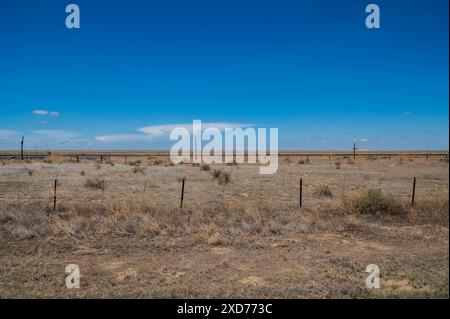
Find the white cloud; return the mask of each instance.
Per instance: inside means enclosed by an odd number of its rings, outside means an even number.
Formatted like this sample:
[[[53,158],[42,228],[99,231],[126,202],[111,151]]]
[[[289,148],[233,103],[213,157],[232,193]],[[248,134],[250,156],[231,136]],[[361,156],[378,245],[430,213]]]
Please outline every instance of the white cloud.
[[[54,111],[42,110],[33,110],[32,113],[39,116],[50,116],[55,117],[59,116],[59,112]]]
[[[46,110],[33,110],[32,113],[36,115],[44,116],[48,115],[49,112]]]
[[[360,142],[366,142],[369,140],[367,138],[364,138],[360,139]]]
[[[132,142],[136,142],[147,141],[151,139],[146,135],[140,134],[116,134],[114,135],[109,135],[99,136],[95,137],[95,141],[103,143],[117,143]]]
[[[95,141],[102,143],[122,143],[145,142],[153,141],[157,139],[161,139],[170,136],[171,131],[176,128],[185,128],[191,132],[192,130],[192,123],[188,124],[174,124],[152,125],[143,127],[137,130],[143,134],[116,134],[99,136],[95,137]],[[246,127],[255,126],[251,124],[236,123],[218,122],[212,122],[210,123],[202,123],[202,129],[214,127],[220,130],[224,130],[226,128]]]

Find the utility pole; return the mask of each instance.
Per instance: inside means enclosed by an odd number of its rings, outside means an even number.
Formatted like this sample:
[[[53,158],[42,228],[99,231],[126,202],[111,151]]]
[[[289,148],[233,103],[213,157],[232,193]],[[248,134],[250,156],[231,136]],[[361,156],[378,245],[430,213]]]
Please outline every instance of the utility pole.
[[[354,141],[353,146],[353,157],[355,160],[356,156],[356,144]]]
[[[24,136],[22,136],[21,145],[21,160],[24,160],[23,148],[24,142]]]

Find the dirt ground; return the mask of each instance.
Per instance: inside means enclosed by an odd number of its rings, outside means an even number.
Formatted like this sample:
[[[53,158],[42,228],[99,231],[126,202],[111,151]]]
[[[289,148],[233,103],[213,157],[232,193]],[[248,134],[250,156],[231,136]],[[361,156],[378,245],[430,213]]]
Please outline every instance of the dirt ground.
[[[141,163],[105,162],[6,162],[0,166],[0,242],[0,298],[70,298],[74,297],[165,298],[404,298],[418,297],[448,298],[449,273],[448,192],[449,169],[448,162],[440,159],[329,159],[325,158],[299,164],[299,158],[284,158],[277,173],[269,176],[259,176],[257,165],[213,165],[207,170],[187,164],[175,166],[153,159],[147,159]],[[405,214],[397,216],[335,214],[345,200],[371,188],[379,188],[386,194],[393,195],[405,208]],[[82,216],[78,205],[99,205],[114,202],[122,208],[144,199],[149,201],[156,211],[160,206],[177,214],[147,212],[133,225],[130,215],[139,211],[138,205],[114,217],[127,217],[128,224],[122,226],[122,222],[109,223],[102,228],[102,222],[92,224],[95,217],[91,209]],[[67,289],[65,267],[69,264],[79,265],[81,277],[80,289]],[[380,289],[367,289],[365,282],[368,275],[365,270],[370,263],[380,267]],[[215,215],[215,207],[230,205],[242,207],[244,216],[228,211]],[[212,176],[215,169],[231,173],[231,181],[225,185]],[[104,190],[86,187],[86,180],[95,178],[104,180]],[[413,177],[417,178],[416,207],[410,207]],[[58,180],[56,213],[52,211],[54,178]],[[183,211],[179,209],[182,177],[186,180]],[[43,204],[41,211],[22,212],[37,200]],[[299,178],[303,179],[303,207],[299,208]],[[326,185],[330,188],[331,196],[319,196],[317,190]],[[108,222],[112,214],[109,208],[99,212]],[[147,221],[145,214],[157,214]],[[16,208],[21,220],[15,220]]]

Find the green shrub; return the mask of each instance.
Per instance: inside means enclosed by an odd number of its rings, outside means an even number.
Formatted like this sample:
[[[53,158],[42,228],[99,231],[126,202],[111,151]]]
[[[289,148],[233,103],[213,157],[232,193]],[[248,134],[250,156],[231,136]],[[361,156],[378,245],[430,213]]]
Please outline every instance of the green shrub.
[[[405,209],[402,204],[393,197],[384,195],[380,189],[369,189],[361,194],[361,195],[354,200],[352,206],[355,212],[360,213],[358,214],[372,215],[380,213],[385,214],[396,215],[405,214]]]

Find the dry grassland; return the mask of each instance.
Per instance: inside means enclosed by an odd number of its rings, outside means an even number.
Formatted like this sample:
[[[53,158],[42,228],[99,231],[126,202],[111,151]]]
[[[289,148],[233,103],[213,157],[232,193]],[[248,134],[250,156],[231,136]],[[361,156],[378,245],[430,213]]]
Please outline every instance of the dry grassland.
[[[259,175],[258,166],[245,164],[233,165],[171,165],[167,158],[149,156],[137,158],[123,158],[80,160],[54,157],[43,161],[0,160],[0,297],[63,298],[79,297],[210,298],[222,297],[257,298],[386,298],[432,297],[448,298],[448,244],[449,212],[448,208],[449,172],[448,160],[439,158],[337,158],[322,157],[318,158],[289,157],[281,158],[278,173],[266,176]],[[65,285],[65,266],[71,263],[78,264],[81,272],[81,288],[68,290]],[[381,289],[368,290],[365,285],[366,265],[376,263],[381,270]],[[412,178],[417,177],[415,206],[411,207]],[[302,208],[299,207],[299,178],[303,180]],[[56,211],[53,210],[54,182],[57,178]],[[183,209],[180,205],[182,178],[185,182]]]

